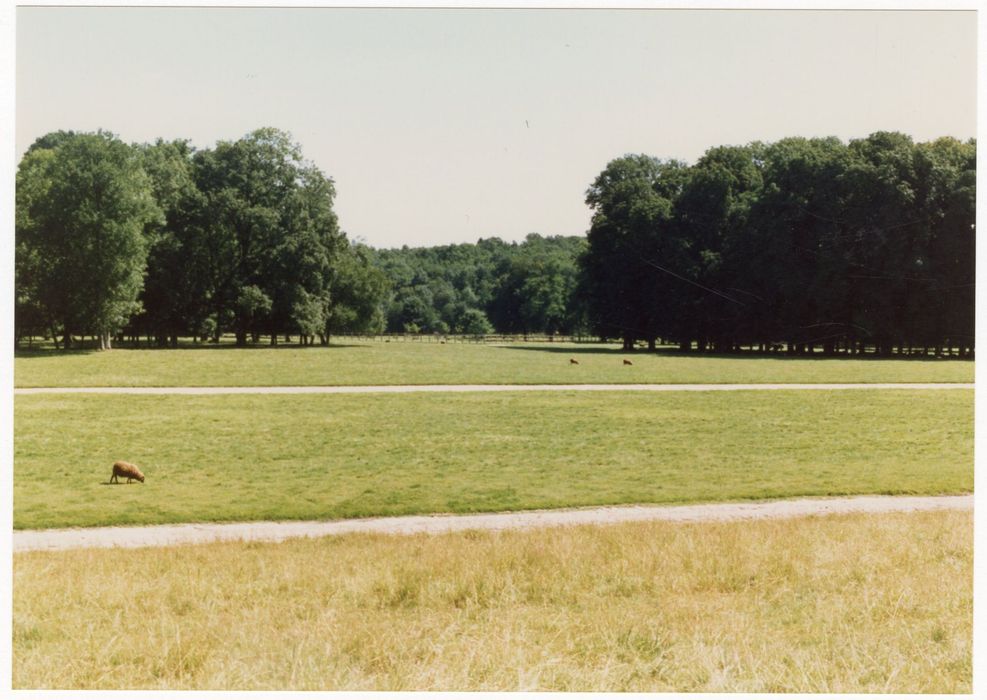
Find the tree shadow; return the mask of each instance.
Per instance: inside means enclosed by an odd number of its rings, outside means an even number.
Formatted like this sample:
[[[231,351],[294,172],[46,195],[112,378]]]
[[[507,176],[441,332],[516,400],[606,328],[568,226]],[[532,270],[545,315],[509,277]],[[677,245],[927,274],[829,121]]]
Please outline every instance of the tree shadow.
[[[542,352],[558,354],[587,355],[592,354],[597,355],[627,355],[642,354],[642,351],[631,352],[625,351],[618,347],[607,348],[595,347],[555,347],[520,345],[501,345],[497,346],[492,346],[500,349]]]
[[[86,356],[98,353],[100,350],[89,348],[62,350],[57,350],[52,347],[46,348],[15,348],[14,355],[15,358],[29,358],[58,356],[62,357],[79,355]]]
[[[131,351],[135,350],[156,352],[175,351],[200,351],[233,350],[245,352],[260,350],[308,350],[312,351],[351,348],[369,348],[371,344],[333,343],[327,346],[320,345],[304,346],[293,344],[279,344],[274,346],[263,344],[240,346],[229,344],[182,344],[175,348],[144,345],[136,346],[129,344],[121,344],[110,350],[103,351],[92,348],[57,350],[53,348],[16,348],[14,354],[15,359],[28,359],[94,355],[108,352],[112,354],[116,350]]]
[[[651,351],[641,347],[629,352],[619,347],[608,348],[592,347],[587,348],[575,347],[553,347],[522,345],[511,346],[505,345],[501,349],[557,354],[590,355],[637,357],[654,356],[697,360],[706,359],[727,359],[749,361],[783,361],[841,362],[849,360],[866,361],[900,361],[938,363],[946,361],[974,361],[973,357],[945,356],[902,355],[882,356],[873,354],[857,355],[826,355],[821,353],[805,354],[790,354],[786,352],[772,352],[744,351],[733,353],[724,353],[684,351],[671,347],[664,347]]]

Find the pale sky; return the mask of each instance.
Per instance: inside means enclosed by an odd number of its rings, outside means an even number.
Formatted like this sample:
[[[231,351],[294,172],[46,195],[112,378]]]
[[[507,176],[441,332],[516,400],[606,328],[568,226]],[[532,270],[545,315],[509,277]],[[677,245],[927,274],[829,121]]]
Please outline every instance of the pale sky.
[[[965,139],[976,135],[976,14],[970,11],[462,10],[115,8],[21,8],[16,13],[16,145],[18,158],[35,138],[56,129],[113,131],[128,143],[186,137],[201,149],[267,125],[290,131],[306,156],[337,182],[336,209],[345,232],[376,247],[464,242],[494,236],[517,241],[529,233],[580,235],[590,226],[584,191],[609,160],[630,152],[694,161],[709,147],[794,136],[862,137],[876,130],[900,130],[921,141],[947,135]]]

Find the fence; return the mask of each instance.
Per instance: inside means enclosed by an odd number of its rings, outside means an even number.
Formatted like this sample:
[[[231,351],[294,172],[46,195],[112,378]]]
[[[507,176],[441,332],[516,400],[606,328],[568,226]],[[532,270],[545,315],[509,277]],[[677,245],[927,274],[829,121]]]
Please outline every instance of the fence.
[[[361,341],[388,342],[449,343],[465,343],[484,344],[529,342],[536,343],[582,343],[599,342],[598,337],[585,335],[512,334],[484,334],[480,335],[393,333],[367,334],[337,333],[332,336],[332,340],[351,339]]]

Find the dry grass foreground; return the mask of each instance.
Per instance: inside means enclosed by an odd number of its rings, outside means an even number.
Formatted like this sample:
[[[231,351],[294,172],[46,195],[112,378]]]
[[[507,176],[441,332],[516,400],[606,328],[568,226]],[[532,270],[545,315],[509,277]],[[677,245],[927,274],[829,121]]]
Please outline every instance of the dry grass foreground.
[[[650,523],[508,532],[471,532],[434,536],[352,535],[279,544],[222,544],[122,551],[102,550],[21,554],[14,557],[13,678],[15,688],[499,690],[886,692],[972,692],[972,513],[938,512],[874,516],[858,515],[756,522],[687,524]]]

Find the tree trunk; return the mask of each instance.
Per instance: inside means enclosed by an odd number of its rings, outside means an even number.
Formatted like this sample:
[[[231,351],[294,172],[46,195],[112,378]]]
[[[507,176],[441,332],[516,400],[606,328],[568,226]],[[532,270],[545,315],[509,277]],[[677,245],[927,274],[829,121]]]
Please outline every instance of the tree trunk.
[[[235,335],[236,339],[236,343],[235,343],[237,347],[242,347],[246,346],[246,341],[247,335],[245,331],[237,330]]]

